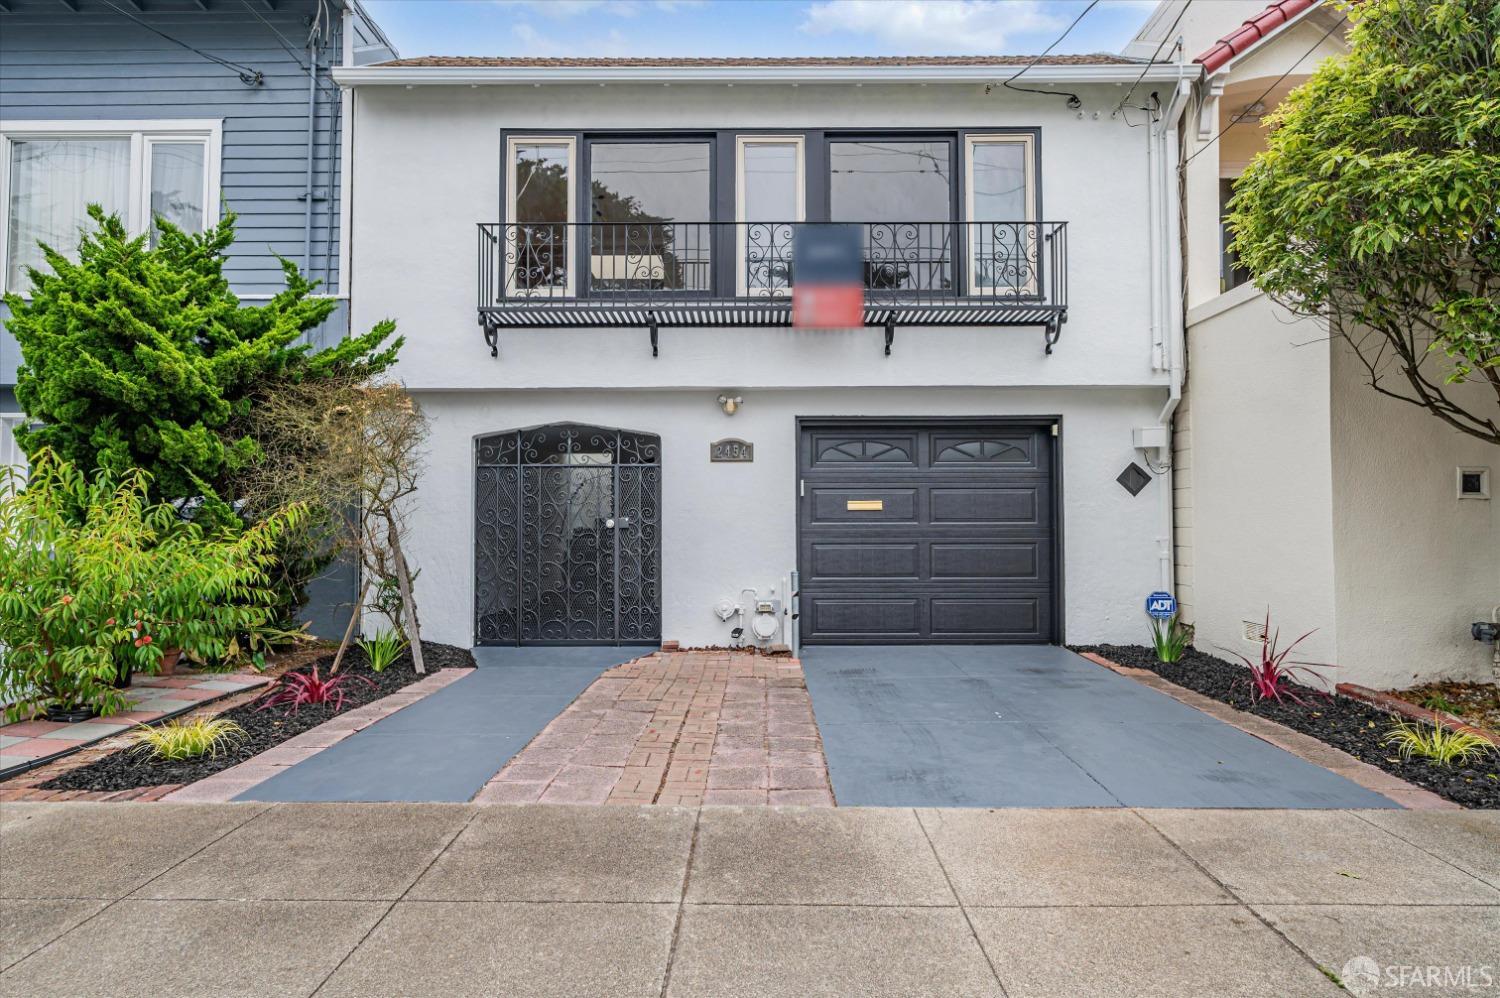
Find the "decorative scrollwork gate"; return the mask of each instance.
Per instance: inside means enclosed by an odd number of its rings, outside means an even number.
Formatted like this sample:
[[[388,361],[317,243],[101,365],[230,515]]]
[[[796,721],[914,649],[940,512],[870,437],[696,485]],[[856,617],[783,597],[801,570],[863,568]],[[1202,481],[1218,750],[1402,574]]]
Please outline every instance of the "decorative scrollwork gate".
[[[603,644],[657,643],[661,636],[660,587],[660,440],[657,436],[610,428],[566,423],[498,433],[476,440],[476,535],[475,638],[480,645],[552,643]]]

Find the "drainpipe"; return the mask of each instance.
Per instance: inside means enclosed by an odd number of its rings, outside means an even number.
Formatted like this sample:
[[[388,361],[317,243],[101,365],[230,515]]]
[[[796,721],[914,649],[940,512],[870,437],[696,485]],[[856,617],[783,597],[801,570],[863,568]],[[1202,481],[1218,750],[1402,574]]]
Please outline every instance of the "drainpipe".
[[[315,169],[316,104],[317,100],[317,50],[314,42],[310,37],[307,49],[309,81],[307,122],[306,159],[305,222],[303,260],[304,277],[312,279],[312,245]]]

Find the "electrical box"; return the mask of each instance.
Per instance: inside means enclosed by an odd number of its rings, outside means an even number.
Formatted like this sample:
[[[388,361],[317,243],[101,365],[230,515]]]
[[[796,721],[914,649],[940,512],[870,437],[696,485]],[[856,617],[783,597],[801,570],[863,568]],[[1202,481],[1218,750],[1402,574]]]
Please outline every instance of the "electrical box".
[[[1158,426],[1136,427],[1133,431],[1133,444],[1138,449],[1153,449],[1164,450],[1169,446],[1167,426],[1157,425]]]

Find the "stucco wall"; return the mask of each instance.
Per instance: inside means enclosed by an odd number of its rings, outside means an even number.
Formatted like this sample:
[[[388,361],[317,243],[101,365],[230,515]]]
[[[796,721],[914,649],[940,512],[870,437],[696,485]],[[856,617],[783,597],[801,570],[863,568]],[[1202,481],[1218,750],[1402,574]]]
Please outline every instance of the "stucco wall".
[[[1146,135],[1106,113],[1121,93],[1117,87],[1085,87],[1085,114],[1069,111],[1062,100],[984,92],[980,86],[613,86],[365,88],[356,91],[354,143],[354,324],[362,329],[383,316],[396,317],[409,340],[398,373],[414,389],[741,386],[1165,384],[1150,365]],[[490,359],[476,322],[477,222],[501,219],[501,129],[538,128],[836,128],[1041,127],[1042,217],[1069,222],[1069,318],[1053,356],[1044,355],[1040,328],[900,329],[892,358],[883,356],[877,329],[809,334],[780,329],[662,329],[660,358],[652,359],[644,330],[502,330],[499,359]]]
[[[1417,678],[1489,678],[1492,648],[1469,637],[1470,622],[1487,619],[1500,600],[1500,511],[1495,500],[1457,500],[1456,469],[1460,466],[1490,467],[1492,487],[1500,470],[1500,448],[1457,432],[1423,409],[1377,395],[1347,345],[1339,343],[1333,353],[1332,429],[1339,648],[1344,671],[1357,682],[1380,689],[1411,686]],[[1494,402],[1478,385],[1464,395],[1479,409]]]
[[[1326,334],[1316,321],[1296,319],[1247,285],[1189,315],[1188,341],[1191,435],[1187,461],[1173,469],[1178,480],[1186,479],[1190,492],[1178,491],[1179,559],[1186,547],[1190,560],[1192,618],[1197,627],[1196,646],[1213,655],[1256,654],[1258,645],[1244,638],[1244,621],[1262,622],[1269,608],[1273,628],[1280,627],[1284,644],[1306,631],[1316,629],[1294,656],[1315,662],[1343,664],[1335,604],[1328,350]]]
[[[796,417],[822,415],[1062,415],[1065,629],[1069,642],[1141,641],[1145,629],[1140,600],[1156,586],[1157,482],[1133,498],[1112,480],[1134,455],[1127,427],[1150,418],[1161,404],[1154,390],[905,390],[747,391],[738,415],[724,417],[711,393],[701,391],[420,393],[419,401],[432,421],[427,467],[411,518],[412,548],[421,571],[417,586],[425,633],[432,639],[468,645],[473,631],[473,437],[494,431],[556,421],[579,421],[658,433],[663,443],[663,636],[692,645],[728,643],[728,627],[711,614],[712,603],[745,587],[771,588],[795,565]],[[748,464],[710,464],[708,442],[737,435],[755,443],[755,461]]]

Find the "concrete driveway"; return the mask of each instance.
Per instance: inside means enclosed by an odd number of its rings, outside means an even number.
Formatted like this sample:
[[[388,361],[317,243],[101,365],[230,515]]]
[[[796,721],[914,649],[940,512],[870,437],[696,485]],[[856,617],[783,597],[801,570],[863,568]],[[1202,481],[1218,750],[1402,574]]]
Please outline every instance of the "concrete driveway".
[[[211,995],[340,996],[813,996],[1091,996],[1330,996],[1344,995],[1319,968],[1356,983],[1361,956],[1379,968],[1433,968],[1449,982],[1496,973],[1500,916],[1500,824],[1495,813],[1383,811],[958,810],[398,804],[2,804],[0,808],[0,993],[13,998]],[[1481,988],[1351,988],[1360,995],[1485,994]]]
[[[801,658],[839,806],[1282,808],[1390,808],[1393,801],[1056,646],[805,647]]]

